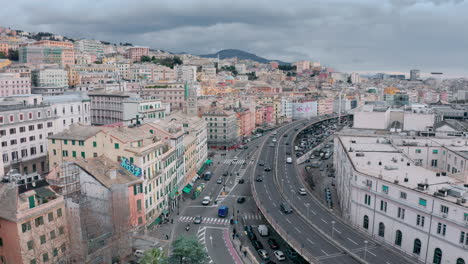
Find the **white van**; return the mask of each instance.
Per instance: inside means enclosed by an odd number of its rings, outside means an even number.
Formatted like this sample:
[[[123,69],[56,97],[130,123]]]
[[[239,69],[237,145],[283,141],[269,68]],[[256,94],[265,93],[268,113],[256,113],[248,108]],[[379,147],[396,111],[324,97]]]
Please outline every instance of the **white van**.
[[[269,231],[267,226],[265,225],[259,225],[258,227],[258,231],[261,236],[267,236],[269,235]]]
[[[291,157],[287,157],[286,162],[286,163],[291,164],[292,164],[292,158]]]

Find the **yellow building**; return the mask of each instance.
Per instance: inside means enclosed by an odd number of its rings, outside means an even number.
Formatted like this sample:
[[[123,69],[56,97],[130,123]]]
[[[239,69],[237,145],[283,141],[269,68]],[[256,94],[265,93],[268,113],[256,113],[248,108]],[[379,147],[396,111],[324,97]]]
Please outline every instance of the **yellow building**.
[[[11,65],[11,61],[8,59],[0,59],[0,69],[4,68],[10,65]]]
[[[108,64],[90,64],[88,65],[72,65],[68,67],[67,68],[68,75],[69,81],[69,86],[73,86],[79,84],[80,80],[79,72],[113,72],[118,72],[118,68],[116,66]]]

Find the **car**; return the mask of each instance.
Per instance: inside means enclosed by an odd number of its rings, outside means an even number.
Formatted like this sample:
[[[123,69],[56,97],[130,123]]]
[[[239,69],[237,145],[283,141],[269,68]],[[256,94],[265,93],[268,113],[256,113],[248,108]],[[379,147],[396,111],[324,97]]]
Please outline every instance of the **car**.
[[[237,162],[238,158],[236,155],[233,159],[233,162]]]
[[[253,227],[249,225],[248,225],[244,227],[244,230],[248,233],[249,232],[253,232]]]
[[[278,260],[281,261],[285,260],[286,258],[285,254],[283,252],[279,250],[275,250],[273,253]]]
[[[259,174],[256,178],[256,182],[262,182],[263,181],[263,177],[260,175]]]
[[[245,182],[244,179],[239,179],[238,183],[241,184],[243,184]]]
[[[205,196],[202,201],[202,205],[206,205],[205,206],[210,204],[211,199],[210,196]]]
[[[257,252],[262,259],[265,260],[269,260],[268,254],[266,250],[262,249],[258,249],[260,250],[257,250]]]
[[[261,242],[255,239],[250,241],[252,241],[252,244],[256,251],[257,250],[262,249],[264,248]]]
[[[248,146],[246,145],[244,145],[244,149],[248,149]]]
[[[201,224],[202,220],[202,216],[198,215],[199,216],[196,216],[193,222],[195,224]]]
[[[291,259],[293,259],[293,260],[298,258],[299,256],[297,252],[292,248],[289,246],[288,246],[286,251],[286,255]]]
[[[240,197],[237,199],[237,203],[241,204],[245,202],[246,198],[245,200],[245,197]]]
[[[269,238],[268,241],[268,243],[271,249],[277,249],[279,248],[279,244],[277,242],[274,238]]]
[[[292,213],[292,209],[290,205],[287,203],[281,203],[280,207],[282,211],[286,214],[288,214]]]
[[[269,167],[265,167],[264,171],[268,171],[267,172],[271,171],[271,168]]]
[[[301,195],[306,195],[307,193],[305,189],[306,188],[301,188],[298,190],[298,194]]]
[[[228,176],[229,172],[228,174],[228,171],[225,171],[225,173],[224,171],[222,175],[224,176]]]
[[[222,178],[220,178],[215,182],[218,184],[222,184],[223,181]]]
[[[285,138],[289,136],[286,134],[284,134],[283,137],[285,137]]]
[[[300,129],[296,128],[293,130],[297,131]]]
[[[289,145],[288,141],[287,143],[286,141],[285,145]]]
[[[320,170],[320,171],[324,171],[325,169],[325,167],[321,167]]]
[[[291,153],[292,152],[288,151],[287,150],[286,155],[291,155]]]
[[[269,144],[269,147],[275,147],[275,145],[276,144],[273,143]]]
[[[258,165],[259,163],[259,166],[264,166],[265,165],[264,161],[259,161]]]

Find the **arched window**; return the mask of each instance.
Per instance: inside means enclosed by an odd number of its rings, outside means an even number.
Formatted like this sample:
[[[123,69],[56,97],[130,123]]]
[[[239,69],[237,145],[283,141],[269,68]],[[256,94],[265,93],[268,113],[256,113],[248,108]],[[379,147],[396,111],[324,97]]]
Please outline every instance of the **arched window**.
[[[415,239],[414,242],[413,253],[419,255],[420,255],[421,251],[421,241],[419,239]]]
[[[366,229],[370,228],[369,227],[369,217],[366,215],[365,214],[363,221],[363,227]]]
[[[442,263],[441,259],[442,261],[442,250],[438,248],[437,247],[434,251],[433,263],[436,264],[440,264]]]
[[[458,258],[456,262],[456,264],[465,264],[465,263],[464,259],[460,258]]]
[[[385,233],[385,225],[381,222],[380,221],[379,226],[378,234],[380,237],[384,237]]]
[[[396,233],[395,241],[395,245],[400,246],[401,246],[402,242],[402,232],[399,230],[397,230]]]

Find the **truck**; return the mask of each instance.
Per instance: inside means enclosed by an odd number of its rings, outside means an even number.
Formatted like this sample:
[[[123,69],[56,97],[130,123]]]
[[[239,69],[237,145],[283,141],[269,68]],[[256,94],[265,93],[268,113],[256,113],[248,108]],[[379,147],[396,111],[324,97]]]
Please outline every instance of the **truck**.
[[[258,227],[258,231],[261,236],[267,236],[269,235],[269,231],[267,226],[265,225],[259,225]]]
[[[226,206],[220,206],[218,210],[218,216],[222,218],[226,217],[228,214],[229,208]]]
[[[292,162],[292,158],[291,157],[287,157],[286,162],[286,163],[291,164]]]

